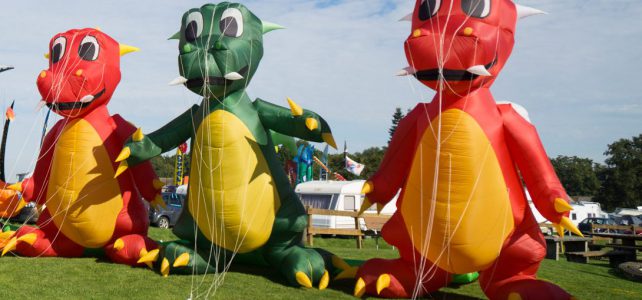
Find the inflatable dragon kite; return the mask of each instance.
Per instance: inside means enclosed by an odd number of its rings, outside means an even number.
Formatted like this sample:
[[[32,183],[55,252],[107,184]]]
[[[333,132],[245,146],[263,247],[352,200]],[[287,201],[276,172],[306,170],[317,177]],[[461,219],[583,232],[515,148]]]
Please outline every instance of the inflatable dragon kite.
[[[414,12],[404,19],[412,22],[412,32],[404,45],[409,66],[399,75],[410,75],[437,92],[432,102],[419,104],[400,122],[379,169],[363,187],[368,200],[362,210],[374,204],[382,208],[401,189],[397,211],[384,227],[382,233],[385,240],[399,249],[400,258],[395,260],[371,259],[358,269],[355,295],[371,294],[386,297],[418,297],[447,285],[453,275],[479,271],[481,288],[490,299],[571,299],[571,295],[556,285],[536,278],[536,273],[546,251],[545,240],[527,203],[520,173],[539,212],[554,224],[562,236],[564,228],[581,235],[567,217],[570,210],[569,199],[558,179],[541,143],[535,128],[529,121],[523,108],[509,103],[496,103],[489,89],[509,57],[513,47],[516,20],[542,11],[517,5],[509,0],[417,0]]]
[[[2,254],[12,251],[25,256],[51,256],[74,257],[82,256],[86,250],[101,248],[113,262],[139,266],[138,260],[150,250],[157,249],[156,243],[147,237],[148,216],[140,195],[159,205],[161,184],[149,163],[132,168],[116,179],[117,166],[114,162],[125,141],[137,129],[118,115],[110,116],[107,105],[120,80],[120,56],[138,49],[120,44],[106,34],[94,29],[80,29],[58,34],[50,41],[49,68],[40,73],[37,83],[44,105],[63,117],[46,136],[32,177],[12,187],[20,190],[25,200],[45,207],[38,219],[38,228],[26,226],[19,228],[4,247]]]
[[[210,4],[187,11],[182,18],[181,30],[172,37],[179,40],[179,56],[180,76],[172,84],[183,84],[191,91],[203,97],[202,101],[157,131],[144,136],[140,130],[127,142],[117,161],[121,163],[121,170],[133,166],[176,147],[191,138],[191,162],[188,199],[173,232],[183,241],[169,243],[159,251],[151,252],[140,262],[154,262],[164,276],[170,273],[203,273],[227,266],[232,257],[247,262],[266,265],[280,271],[291,285],[324,288],[328,285],[332,257],[320,250],[304,248],[301,243],[303,231],[307,224],[305,210],[291,187],[275,152],[275,148],[269,130],[315,142],[326,142],[334,146],[334,141],[328,124],[318,114],[303,109],[290,100],[290,110],[258,99],[252,102],[246,92],[246,88],[256,71],[263,54],[263,34],[281,27],[260,20],[242,4],[223,2],[216,5]]]

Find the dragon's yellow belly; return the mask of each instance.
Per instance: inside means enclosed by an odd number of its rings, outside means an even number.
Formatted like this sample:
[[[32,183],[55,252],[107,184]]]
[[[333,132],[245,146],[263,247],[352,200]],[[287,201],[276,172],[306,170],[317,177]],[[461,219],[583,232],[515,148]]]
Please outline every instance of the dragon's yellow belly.
[[[98,248],[103,246],[112,238],[117,218],[123,206],[123,200],[118,182],[114,177],[113,163],[109,156],[101,138],[91,124],[82,119],[71,120],[63,129],[54,149],[47,193],[46,209],[50,212],[55,225],[61,230],[64,235],[79,245],[89,248]]]
[[[276,213],[280,205],[280,200],[267,163],[253,135],[244,123],[231,113],[223,110],[218,110],[205,117],[197,131],[192,152],[188,208],[202,234],[215,244],[229,250],[245,253],[256,249],[264,244],[270,236]]]
[[[459,274],[482,270],[490,266],[498,256],[505,240],[514,228],[514,223],[507,189],[498,159],[486,135],[474,118],[460,110],[452,109],[444,112],[431,122],[432,126],[426,130],[415,155],[401,204],[400,210],[410,237],[417,251],[444,270]],[[439,118],[441,118],[441,145],[439,155],[437,137]]]

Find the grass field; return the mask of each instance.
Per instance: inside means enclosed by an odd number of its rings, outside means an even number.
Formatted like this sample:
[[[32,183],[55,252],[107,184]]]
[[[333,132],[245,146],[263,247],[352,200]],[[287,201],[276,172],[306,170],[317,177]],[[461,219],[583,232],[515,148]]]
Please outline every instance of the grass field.
[[[194,298],[205,295],[209,292],[210,297],[220,299],[351,299],[353,281],[331,282],[330,287],[324,291],[300,289],[288,287],[275,270],[235,266],[226,274],[222,285],[215,291],[210,289],[215,281],[221,279],[213,275],[201,276],[173,276],[163,278],[149,270],[113,264],[94,258],[65,259],[55,258],[22,258],[8,256],[0,258],[0,295],[8,299],[106,299],[188,299],[192,290]],[[608,266],[608,262],[596,262],[586,265],[559,261],[545,260],[540,270],[539,277],[557,283],[579,299],[642,299],[642,284],[626,280],[620,277]],[[382,245],[378,251],[375,247],[375,241],[371,239],[365,240],[365,249],[356,250],[354,240],[342,239],[326,239],[316,238],[314,244],[345,258],[361,260],[375,257],[394,258],[398,254],[390,246]],[[431,295],[437,299],[472,299],[483,298],[483,294],[477,284],[473,283],[465,286],[444,288],[441,292]],[[149,235],[156,239],[169,240],[174,239],[170,231],[152,228]]]

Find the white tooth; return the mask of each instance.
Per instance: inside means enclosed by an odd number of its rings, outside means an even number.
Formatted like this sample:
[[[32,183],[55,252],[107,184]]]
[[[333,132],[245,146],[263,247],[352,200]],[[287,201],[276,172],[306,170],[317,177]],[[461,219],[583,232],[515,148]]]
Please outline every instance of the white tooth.
[[[234,81],[236,80],[240,80],[244,78],[243,76],[236,72],[232,72],[227,74],[224,76],[225,79]]]
[[[85,96],[81,99],[80,100],[81,103],[86,103],[91,102],[94,98],[94,96],[92,95],[87,95]]]
[[[516,7],[518,19],[521,19],[535,15],[543,14],[547,14],[546,12],[530,7],[516,4]]]
[[[187,82],[188,80],[189,79],[182,77],[184,76],[180,76],[168,83],[172,86],[181,85]]]
[[[467,71],[473,74],[481,76],[492,76],[492,74],[482,65],[475,65],[477,66],[473,66],[467,69]]]
[[[46,104],[47,103],[43,100],[39,102],[36,107],[36,112],[39,112]]]
[[[416,70],[412,67],[409,66],[401,70],[397,73],[396,72],[396,76],[405,76],[414,75],[416,72]]]

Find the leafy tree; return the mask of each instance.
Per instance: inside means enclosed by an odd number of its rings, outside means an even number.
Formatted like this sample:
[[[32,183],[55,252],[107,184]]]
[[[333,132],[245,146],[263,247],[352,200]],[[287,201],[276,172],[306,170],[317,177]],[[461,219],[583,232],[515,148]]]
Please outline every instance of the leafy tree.
[[[393,115],[392,124],[390,128],[389,129],[389,137],[388,144],[391,141],[400,121],[404,118],[404,114],[401,109],[400,107],[397,107]]]
[[[174,178],[175,163],[176,155],[162,155],[152,158],[151,161],[152,165],[156,173],[159,178]],[[185,155],[184,160],[186,169],[185,173],[187,176],[190,165],[190,159],[189,155]]]
[[[594,196],[597,192],[600,186],[600,184],[596,172],[597,165],[591,159],[585,158],[580,158],[576,156],[559,156],[556,158],[551,160],[554,168],[568,194],[572,196]]]
[[[598,176],[602,181],[602,185],[595,199],[603,204],[608,209],[613,209],[617,207],[631,207],[642,206],[642,134],[628,139],[621,139],[609,145],[605,154],[608,158],[605,160],[606,166],[600,170]]]

